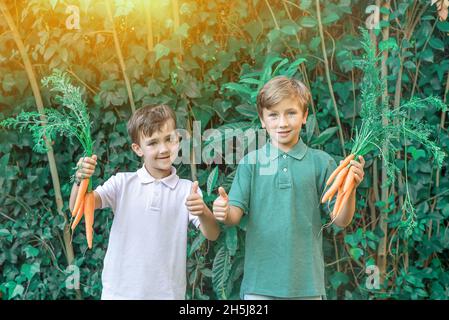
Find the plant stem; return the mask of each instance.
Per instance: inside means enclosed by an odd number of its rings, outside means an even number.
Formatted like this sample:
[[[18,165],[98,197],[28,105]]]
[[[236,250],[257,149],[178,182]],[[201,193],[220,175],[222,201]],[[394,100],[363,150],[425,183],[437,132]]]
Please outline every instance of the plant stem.
[[[110,0],[106,0],[106,7],[108,16],[112,26],[112,31],[115,49],[118,57],[119,62],[122,72],[130,103],[133,114],[135,111],[135,106],[130,82],[126,72],[126,68],[121,50],[117,32],[115,26],[113,18],[112,13],[110,2]]]
[[[320,0],[315,0],[316,4],[317,15],[319,31],[321,40],[321,45],[325,66],[325,72],[329,90],[330,95],[333,103],[335,115],[339,131],[339,137],[343,155],[346,157],[346,152],[344,146],[344,139],[342,127],[340,119],[339,112],[334,94],[331,80],[330,76],[329,65],[326,52],[325,41],[323,33],[323,28],[321,20]]]

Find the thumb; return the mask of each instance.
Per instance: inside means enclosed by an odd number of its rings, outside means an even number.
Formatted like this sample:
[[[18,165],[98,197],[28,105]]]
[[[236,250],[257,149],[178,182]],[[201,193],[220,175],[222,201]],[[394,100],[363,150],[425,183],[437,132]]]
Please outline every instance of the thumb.
[[[193,182],[191,190],[191,194],[196,194],[198,190],[198,181],[194,181],[196,182]]]
[[[224,188],[223,187],[219,187],[218,191],[220,196],[225,200],[228,200],[228,196]]]
[[[97,155],[92,155],[92,159],[96,161],[97,159]]]

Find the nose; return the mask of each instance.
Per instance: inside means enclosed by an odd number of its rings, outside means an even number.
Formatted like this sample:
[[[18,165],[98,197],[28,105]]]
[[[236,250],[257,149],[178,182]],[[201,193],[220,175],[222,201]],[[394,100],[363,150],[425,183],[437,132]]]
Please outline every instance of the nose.
[[[166,143],[161,143],[159,150],[160,155],[161,154],[164,154],[170,151],[170,150],[167,145]]]
[[[286,117],[283,115],[281,115],[279,121],[279,125],[280,127],[284,127],[288,125],[287,117]]]

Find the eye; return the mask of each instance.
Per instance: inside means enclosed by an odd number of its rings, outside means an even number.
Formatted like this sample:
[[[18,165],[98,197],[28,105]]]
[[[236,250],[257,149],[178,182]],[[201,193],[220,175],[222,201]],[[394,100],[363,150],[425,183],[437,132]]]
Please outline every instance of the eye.
[[[151,146],[155,146],[156,144],[156,142],[152,141],[154,142],[150,142],[146,145]]]
[[[298,113],[295,111],[291,111],[287,113],[290,115],[295,115]]]

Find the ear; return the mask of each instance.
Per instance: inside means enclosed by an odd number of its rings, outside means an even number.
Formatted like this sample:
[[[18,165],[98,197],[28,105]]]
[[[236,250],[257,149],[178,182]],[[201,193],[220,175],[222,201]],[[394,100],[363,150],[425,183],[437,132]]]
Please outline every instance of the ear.
[[[304,114],[303,119],[303,124],[305,125],[307,120],[308,114],[308,108],[307,108]]]
[[[262,118],[263,117],[259,117],[259,118],[261,122],[262,128],[266,129],[264,128],[266,128],[265,123]]]
[[[136,153],[137,156],[141,157],[143,156],[143,152],[138,144],[134,143],[132,143],[131,148],[132,146],[132,150]]]

